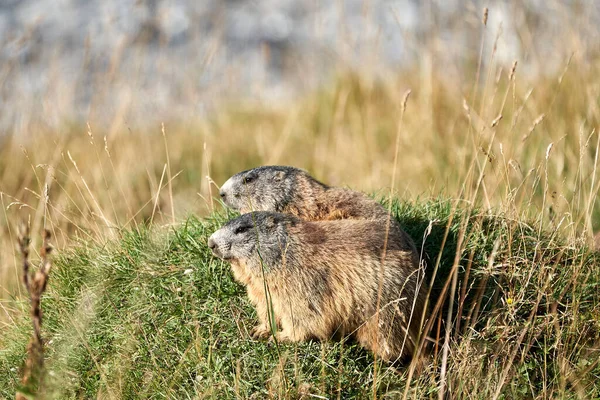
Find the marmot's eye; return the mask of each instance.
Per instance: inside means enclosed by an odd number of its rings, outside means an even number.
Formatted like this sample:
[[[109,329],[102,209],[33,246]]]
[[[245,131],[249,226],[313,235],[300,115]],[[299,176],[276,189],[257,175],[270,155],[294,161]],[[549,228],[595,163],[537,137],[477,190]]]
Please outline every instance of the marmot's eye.
[[[236,228],[234,232],[236,234],[240,234],[245,232],[251,227],[247,226],[241,226],[237,228]]]
[[[246,184],[250,183],[255,180],[256,176],[254,175],[248,175],[244,177],[244,183]]]

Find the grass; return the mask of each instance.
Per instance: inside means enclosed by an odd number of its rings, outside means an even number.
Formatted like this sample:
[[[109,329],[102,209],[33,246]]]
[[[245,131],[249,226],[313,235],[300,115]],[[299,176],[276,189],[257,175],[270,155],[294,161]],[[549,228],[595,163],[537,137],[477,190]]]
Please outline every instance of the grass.
[[[598,263],[586,248],[599,224],[598,132],[600,88],[592,83],[600,62],[596,60],[585,67],[571,66],[558,77],[527,83],[504,70],[486,92],[462,104],[460,87],[434,78],[432,97],[418,90],[420,82],[408,73],[392,81],[368,82],[355,75],[341,76],[334,85],[310,95],[286,111],[233,107],[197,125],[166,121],[164,129],[107,131],[93,126],[66,126],[63,132],[38,131],[29,142],[8,137],[0,149],[0,229],[0,329],[0,370],[9,372],[0,378],[1,396],[12,397],[29,333],[23,290],[18,284],[19,262],[14,250],[16,221],[29,219],[33,233],[44,227],[51,229],[58,254],[44,301],[44,337],[48,338],[48,398],[89,397],[117,398],[148,397],[266,397],[296,398],[308,393],[326,397],[365,398],[375,393],[392,398],[407,396],[436,397],[445,389],[457,398],[582,398],[600,396],[595,382],[598,376]],[[412,237],[419,243],[432,224],[424,249],[433,283],[431,306],[439,310],[431,334],[439,339],[432,368],[419,375],[382,366],[374,383],[373,357],[350,343],[309,343],[278,348],[247,338],[255,316],[240,287],[232,283],[227,266],[208,256],[205,239],[224,218],[214,197],[218,185],[235,171],[270,162],[302,166],[327,183],[372,191],[385,202],[391,185],[403,201],[392,206]],[[400,116],[407,87],[414,88],[400,124]],[[191,213],[211,218],[180,223]],[[448,319],[449,296],[455,299]],[[491,128],[500,113],[504,117]]]
[[[101,244],[83,242],[56,258],[49,288],[43,304],[45,315],[44,334],[47,339],[47,397],[52,398],[267,398],[299,398],[312,395],[348,399],[369,397],[374,386],[380,398],[401,398],[408,381],[406,369],[382,365],[377,382],[373,382],[373,356],[350,342],[316,342],[279,346],[250,339],[248,333],[257,320],[241,286],[233,281],[228,264],[213,257],[206,245],[208,236],[232,215],[216,214],[207,219],[188,218],[186,222],[165,229],[142,227],[121,232],[118,239]],[[458,294],[464,286],[462,327],[451,335],[447,382],[455,398],[548,398],[600,397],[600,291],[600,267],[597,256],[584,246],[568,246],[557,233],[540,232],[531,226],[497,214],[454,207],[453,200],[439,199],[411,202],[393,201],[393,212],[432,260],[440,252],[447,225],[450,229],[441,256],[433,300],[447,279],[459,244],[456,240],[467,218],[465,247],[459,250],[461,264]],[[22,312],[9,329],[3,329],[0,338],[0,369],[9,373],[0,375],[0,396],[12,398],[29,334],[26,303],[16,302]],[[410,398],[437,398],[441,358],[439,350],[430,366],[408,384]],[[478,302],[481,311],[467,322],[468,309]],[[470,264],[470,278],[464,276],[466,266]]]
[[[556,72],[533,76],[527,72],[545,63],[527,41],[536,26],[521,28],[526,60],[507,64],[497,56],[490,26],[476,26],[483,36],[475,51],[465,49],[464,65],[445,65],[433,31],[425,38],[430,47],[417,48],[427,61],[421,67],[375,78],[340,69],[331,83],[296,100],[271,107],[240,102],[221,104],[207,118],[128,124],[126,111],[119,106],[114,116],[82,124],[65,115],[46,125],[43,119],[24,114],[21,122],[0,135],[0,397],[13,398],[30,331],[25,292],[19,283],[20,263],[15,247],[18,221],[29,221],[34,240],[32,249],[40,248],[36,233],[50,229],[57,255],[43,302],[48,374],[46,393],[48,398],[266,398],[374,398],[444,398],[444,391],[452,398],[599,398],[600,319],[598,254],[589,249],[600,226],[598,161],[600,154],[600,53],[596,44],[567,26],[564,42],[556,43],[556,53],[565,56]],[[241,287],[232,281],[228,265],[211,257],[205,245],[208,234],[229,217],[214,198],[218,185],[235,172],[262,164],[281,164],[301,166],[326,183],[370,192],[390,207],[423,251],[433,283],[430,301],[436,312],[430,335],[438,339],[430,368],[416,375],[409,369],[374,365],[372,355],[350,343],[305,343],[278,347],[247,337],[256,319]]]
[[[164,137],[160,126],[141,128],[67,125],[57,131],[31,126],[32,137],[25,141],[8,133],[0,147],[0,249],[1,298],[9,297],[16,288],[15,225],[18,220],[30,220],[34,233],[44,226],[51,228],[57,247],[63,248],[75,238],[115,237],[115,231],[145,222],[168,223],[191,212],[204,216],[213,211],[216,186],[237,171],[261,164],[284,164],[300,166],[332,185],[347,185],[366,192],[394,186],[405,199],[441,194],[474,202],[488,209],[498,207],[515,218],[525,217],[562,227],[571,238],[584,234],[591,241],[592,233],[600,227],[600,203],[595,201],[600,177],[596,172],[597,161],[600,88],[593,84],[600,67],[600,60],[594,60],[585,66],[570,65],[561,76],[530,82],[510,77],[510,71],[497,66],[499,79],[484,93],[466,101],[469,112],[465,111],[462,94],[469,91],[468,85],[431,77],[432,93],[420,91],[421,83],[415,74],[403,74],[392,80],[370,83],[355,75],[342,75],[334,84],[304,98],[283,111],[232,105],[203,122],[166,121]],[[412,88],[400,131],[397,125],[406,88]],[[500,115],[504,116],[493,129],[489,126]],[[400,152],[394,169],[396,142]],[[480,102],[486,115],[478,112]],[[470,195],[478,184],[478,194]],[[1,310],[2,319],[10,311]],[[344,161],[352,159],[352,168]]]

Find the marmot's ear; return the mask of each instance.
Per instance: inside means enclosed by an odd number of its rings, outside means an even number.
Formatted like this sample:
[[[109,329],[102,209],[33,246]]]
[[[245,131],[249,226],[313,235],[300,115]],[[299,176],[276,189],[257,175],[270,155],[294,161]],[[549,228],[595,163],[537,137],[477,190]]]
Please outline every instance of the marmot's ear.
[[[276,171],[274,176],[274,180],[278,182],[282,181],[285,178],[285,174],[286,175],[284,171]]]

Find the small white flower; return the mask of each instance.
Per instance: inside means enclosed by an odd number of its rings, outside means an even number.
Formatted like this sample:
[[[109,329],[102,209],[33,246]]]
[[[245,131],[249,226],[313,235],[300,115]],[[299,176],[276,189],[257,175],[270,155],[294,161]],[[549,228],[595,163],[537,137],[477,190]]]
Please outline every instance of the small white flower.
[[[183,273],[184,275],[188,275],[192,273],[193,271],[193,269],[189,268],[191,269],[186,269]]]

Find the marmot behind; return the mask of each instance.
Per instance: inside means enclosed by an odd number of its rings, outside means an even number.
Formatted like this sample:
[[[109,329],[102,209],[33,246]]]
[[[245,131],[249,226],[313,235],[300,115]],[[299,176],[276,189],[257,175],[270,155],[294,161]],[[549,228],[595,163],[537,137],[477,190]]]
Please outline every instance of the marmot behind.
[[[243,214],[253,211],[268,211],[292,214],[304,220],[311,221],[354,219],[377,220],[381,221],[380,228],[384,229],[389,218],[391,230],[395,230],[394,235],[404,249],[414,252],[417,262],[414,268],[418,267],[418,253],[410,236],[404,232],[396,219],[380,204],[363,193],[348,189],[328,186],[315,179],[305,171],[297,168],[286,166],[263,166],[235,174],[221,186],[220,195],[225,204]]]
[[[385,360],[392,361],[413,354],[420,333],[420,326],[425,304],[426,290],[422,285],[424,272],[414,266],[413,253],[401,246],[397,231],[391,230],[383,263],[382,259],[385,237],[380,221],[350,220],[307,222],[288,214],[265,212],[252,212],[230,221],[211,236],[208,243],[214,254],[225,260],[230,261],[235,278],[246,286],[249,298],[256,308],[260,323],[254,330],[253,336],[264,337],[270,333],[265,282],[268,289],[275,319],[281,329],[277,335],[280,340],[301,341],[312,337],[325,340],[333,336],[353,334],[359,343],[377,353]]]

